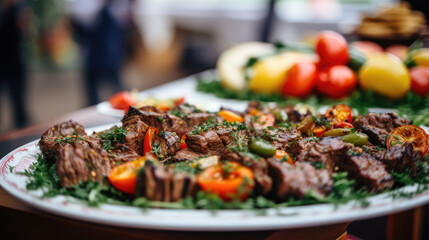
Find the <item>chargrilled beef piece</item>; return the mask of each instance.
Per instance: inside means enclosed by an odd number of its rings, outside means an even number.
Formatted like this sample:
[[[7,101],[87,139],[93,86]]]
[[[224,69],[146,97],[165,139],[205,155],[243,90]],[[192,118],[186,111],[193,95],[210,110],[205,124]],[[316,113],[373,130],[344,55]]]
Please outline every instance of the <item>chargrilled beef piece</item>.
[[[293,165],[278,160],[274,158],[267,159],[269,170],[269,175],[273,180],[273,194],[276,199],[282,201],[287,200],[292,197],[299,199],[305,197],[307,193],[311,191],[313,193],[321,196],[325,196],[332,190],[333,182],[327,169],[318,170],[309,163],[305,162],[297,162]]]
[[[375,158],[365,153],[358,155],[350,151],[346,158],[343,161],[339,162],[339,167],[340,171],[346,171],[348,174],[348,178],[355,179],[358,187],[366,187],[368,191],[373,192],[380,192],[393,186],[394,181],[390,174],[386,170],[383,164]]]
[[[222,142],[225,146],[230,144],[234,142],[233,132],[230,128],[222,127],[218,127],[212,130],[215,132],[217,132],[216,133],[222,141]],[[240,134],[244,134],[244,130],[243,132]]]
[[[114,148],[108,151],[108,155],[111,162],[112,166],[114,166],[121,163],[137,159],[142,156],[135,151],[135,150],[131,148],[127,145],[123,143],[118,143],[114,145]]]
[[[191,150],[204,155],[210,154],[215,155],[219,155],[223,152],[224,146],[222,139],[219,136],[214,130],[207,130],[209,131],[198,133],[200,134],[194,134],[191,132],[186,135],[186,139],[185,140],[187,147]]]
[[[297,140],[291,144],[289,144],[286,148],[286,152],[290,155],[294,157],[296,157],[302,152],[306,149],[307,149],[313,146],[316,142],[313,137],[309,137],[305,138],[302,138]]]
[[[276,129],[267,129],[268,128],[256,132],[256,136],[259,136],[264,139],[268,141],[276,147],[276,149],[281,150],[285,150],[287,146],[288,147],[290,143],[296,139],[301,138],[301,133],[295,129],[291,129],[291,130],[275,128]]]
[[[254,194],[263,196],[267,194],[271,191],[272,185],[272,179],[268,175],[268,166],[266,161],[264,158],[260,158],[259,156],[246,153],[236,153],[231,151],[230,149],[226,148],[224,154],[221,158],[225,160],[238,162],[242,164],[251,168],[254,174],[255,182]]]
[[[389,132],[381,128],[379,128],[369,125],[363,125],[361,129],[361,132],[367,135],[368,135],[369,141],[371,143],[376,146],[386,147],[386,140],[389,133]]]
[[[393,113],[368,113],[354,121],[353,125],[356,129],[360,129],[361,131],[369,136],[369,141],[374,145],[379,146],[386,147],[386,139],[388,134],[395,128],[400,126],[412,124],[412,121],[410,120],[400,118],[397,114]]]
[[[168,113],[163,113],[151,111],[144,111],[131,107],[130,107],[129,111],[125,114],[124,119],[128,118],[132,116],[137,115],[143,122],[151,127],[155,127],[160,131],[169,131],[174,132],[180,137],[181,137],[188,132],[193,129],[193,127],[203,124],[211,118],[215,118],[215,115],[207,113],[177,114],[178,116]]]
[[[165,131],[161,132],[156,136],[155,137],[153,141],[153,145],[154,147],[158,147],[158,155],[160,155],[164,158],[175,155],[177,151],[179,151],[181,147],[181,140],[177,135],[175,132],[170,132]]]
[[[386,151],[381,151],[375,154],[375,157],[386,165],[387,170],[397,172],[404,172],[407,168],[411,170],[410,171],[411,177],[414,177],[416,174],[416,163],[422,159],[421,153],[417,151],[414,154],[413,149],[413,144],[406,142],[401,145],[395,145],[389,149],[385,150]]]
[[[180,150],[173,156],[166,159],[165,158],[165,162],[172,163],[176,162],[191,161],[196,159],[202,156],[202,155],[190,150],[187,148]]]
[[[100,148],[96,149],[91,147],[90,143],[83,141],[74,141],[76,142],[64,143],[59,143],[59,153],[57,163],[57,170],[61,185],[67,187],[78,184],[80,181],[84,182],[90,180],[97,181],[101,181],[105,175],[107,175],[111,168],[110,160],[106,151]]]
[[[38,144],[39,145],[43,155],[45,156],[47,160],[53,162],[57,160],[59,149],[59,145],[56,139],[60,137],[70,137],[74,135],[85,136],[87,135],[82,125],[76,122],[70,120],[53,126],[53,127],[47,130],[42,134],[41,139]]]
[[[306,148],[300,153],[296,159],[298,161],[315,162],[319,162],[324,164],[326,168],[330,170],[331,172],[335,171],[335,167],[340,164],[337,164],[344,160],[348,149],[353,145],[343,142],[341,137],[325,137],[320,140],[310,147]]]
[[[123,126],[127,131],[127,133],[125,139],[125,143],[132,149],[136,152],[141,155],[143,154],[143,143],[145,134],[149,126],[142,121],[141,120],[138,115],[132,115],[122,119]]]
[[[145,196],[148,200],[170,202],[177,201],[186,196],[193,196],[196,192],[197,188],[196,179],[194,175],[181,171],[175,171],[173,167],[165,167],[154,160],[145,161],[144,167],[139,170],[136,185],[136,196]]]
[[[395,128],[400,126],[412,124],[411,120],[404,119],[399,117],[397,114],[393,113],[369,113],[359,118],[355,121],[353,123],[354,127],[358,129],[362,128],[364,125],[368,125],[383,129],[390,133]]]

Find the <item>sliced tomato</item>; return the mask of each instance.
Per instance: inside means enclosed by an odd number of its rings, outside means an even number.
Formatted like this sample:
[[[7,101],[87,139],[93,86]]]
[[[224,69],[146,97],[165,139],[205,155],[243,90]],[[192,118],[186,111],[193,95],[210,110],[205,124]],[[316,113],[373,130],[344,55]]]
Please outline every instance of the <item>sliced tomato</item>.
[[[144,156],[152,151],[153,141],[154,138],[158,131],[158,129],[157,128],[149,127],[145,135],[143,145],[143,156]]]
[[[318,126],[313,129],[313,133],[314,133],[316,137],[319,137],[328,130],[327,129],[325,126]]]
[[[399,144],[403,144],[406,142],[413,144],[414,150],[422,152],[423,157],[427,153],[428,149],[428,144],[429,138],[425,131],[421,128],[413,125],[404,125],[406,126],[397,127],[391,132],[386,140],[387,146],[389,148]]]
[[[187,148],[186,141],[185,143],[186,135],[186,134],[182,136],[181,141],[181,149],[183,149]]]
[[[243,122],[244,120],[244,118],[240,115],[232,111],[228,110],[222,110],[218,113],[225,121],[230,122]]]
[[[280,160],[285,160],[286,162],[290,164],[294,164],[294,161],[290,155],[285,151],[281,150],[277,150],[274,156],[276,158]]]
[[[287,74],[286,80],[282,88],[282,96],[304,97],[309,95],[313,90],[315,86],[316,82],[316,73],[317,71],[316,64],[312,62],[300,62],[293,65],[290,69]]]
[[[204,192],[208,193],[212,193],[218,195],[222,199],[226,201],[237,199],[243,201],[249,196],[253,189],[254,185],[254,177],[253,173],[251,169],[245,166],[235,162],[228,162],[215,166],[209,167],[200,172],[197,176],[197,181],[199,186]]]
[[[325,115],[328,119],[332,119],[339,123],[343,122],[350,123],[353,121],[353,114],[352,109],[348,106],[344,104],[338,104],[333,106],[326,111]]]
[[[117,189],[125,193],[135,195],[135,190],[136,182],[138,171],[145,163],[145,157],[140,157],[140,158],[124,163],[115,167],[109,172],[108,177],[109,182]]]
[[[122,91],[122,92],[117,93],[112,96],[109,98],[109,102],[112,107],[112,108],[124,110],[128,109],[130,106],[134,106],[136,104],[136,100],[133,97],[130,92],[126,91]]]

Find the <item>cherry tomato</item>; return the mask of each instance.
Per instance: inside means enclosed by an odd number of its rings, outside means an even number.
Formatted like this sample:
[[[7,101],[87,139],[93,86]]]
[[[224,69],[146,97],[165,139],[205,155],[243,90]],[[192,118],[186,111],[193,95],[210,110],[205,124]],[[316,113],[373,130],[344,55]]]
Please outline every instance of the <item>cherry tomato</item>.
[[[317,82],[317,90],[322,94],[329,97],[334,98],[341,98],[349,95],[351,91],[356,87],[357,81],[356,75],[351,69],[344,65],[334,65],[336,66],[331,66],[324,69],[319,72]]]
[[[185,97],[181,97],[174,100],[174,105],[176,106],[181,104],[184,103],[185,99]]]
[[[282,88],[282,94],[285,96],[304,97],[310,94],[314,88],[316,83],[316,64],[312,62],[300,62],[293,65],[289,70],[287,74],[286,80]]]
[[[352,109],[348,106],[344,104],[338,104],[333,106],[326,111],[325,115],[328,119],[332,119],[336,122],[340,124],[351,123],[353,120],[353,114]]]
[[[313,133],[314,133],[316,137],[319,137],[324,134],[327,130],[326,126],[318,126],[313,129]]]
[[[157,128],[149,127],[146,133],[145,134],[143,145],[143,156],[144,156],[152,151],[153,141],[154,138],[158,131],[158,129]]]
[[[118,93],[117,93],[112,96],[109,98],[109,102],[112,107],[112,108],[124,110],[128,109],[131,105],[132,106],[136,104],[136,101],[129,92],[125,91],[123,91]]]
[[[331,31],[322,31],[318,36],[316,40],[316,51],[319,56],[321,65],[326,66],[340,64],[345,64],[349,61],[349,57],[348,48],[347,42],[343,36],[335,32]]]
[[[356,41],[351,43],[351,45],[357,50],[363,54],[366,55],[373,53],[379,52],[383,52],[384,51],[382,47],[378,44],[370,41]]]
[[[276,158],[280,160],[284,159],[287,163],[292,164],[294,164],[295,163],[291,156],[285,151],[281,150],[277,150],[274,156]]]
[[[386,141],[387,145],[389,149],[395,145],[402,144],[406,142],[413,144],[414,150],[422,152],[423,157],[427,153],[428,149],[429,142],[429,137],[423,129],[419,127],[412,125],[407,125],[395,128],[389,135]]]
[[[197,182],[199,186],[204,192],[211,193],[218,195],[222,200],[229,201],[235,199],[239,199],[243,201],[247,198],[253,189],[254,185],[254,177],[253,173],[251,169],[240,164],[235,162],[228,162],[220,165],[216,166],[209,167],[205,169],[197,175]]]
[[[117,189],[128,194],[135,194],[135,189],[138,170],[144,165],[145,161],[145,157],[140,157],[140,158],[124,163],[115,167],[110,171],[108,175],[108,179],[113,186]]]
[[[411,83],[411,90],[416,93],[422,96],[425,96],[429,94],[429,67],[422,66],[418,66],[410,69]]]

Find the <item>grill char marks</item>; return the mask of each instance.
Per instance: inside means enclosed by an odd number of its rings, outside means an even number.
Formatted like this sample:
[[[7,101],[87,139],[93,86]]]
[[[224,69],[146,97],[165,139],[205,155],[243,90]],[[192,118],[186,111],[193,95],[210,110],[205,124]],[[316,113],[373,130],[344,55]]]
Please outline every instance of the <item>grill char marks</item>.
[[[269,167],[269,174],[273,180],[273,193],[275,198],[282,201],[287,200],[292,197],[299,199],[305,197],[308,192],[312,192],[320,196],[325,196],[332,190],[333,182],[327,169],[317,170],[309,162],[296,162],[294,166],[285,162],[281,162],[273,158],[267,159]]]

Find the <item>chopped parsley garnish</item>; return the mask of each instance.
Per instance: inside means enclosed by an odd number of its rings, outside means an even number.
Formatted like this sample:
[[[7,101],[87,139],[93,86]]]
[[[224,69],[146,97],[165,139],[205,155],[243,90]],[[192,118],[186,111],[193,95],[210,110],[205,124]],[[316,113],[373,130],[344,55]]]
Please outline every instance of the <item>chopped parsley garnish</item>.
[[[102,146],[105,150],[109,150],[113,149],[113,145],[116,143],[122,143],[125,141],[125,137],[127,133],[126,129],[122,127],[118,127],[116,126],[112,129],[108,130],[98,133],[99,138],[100,136]]]

